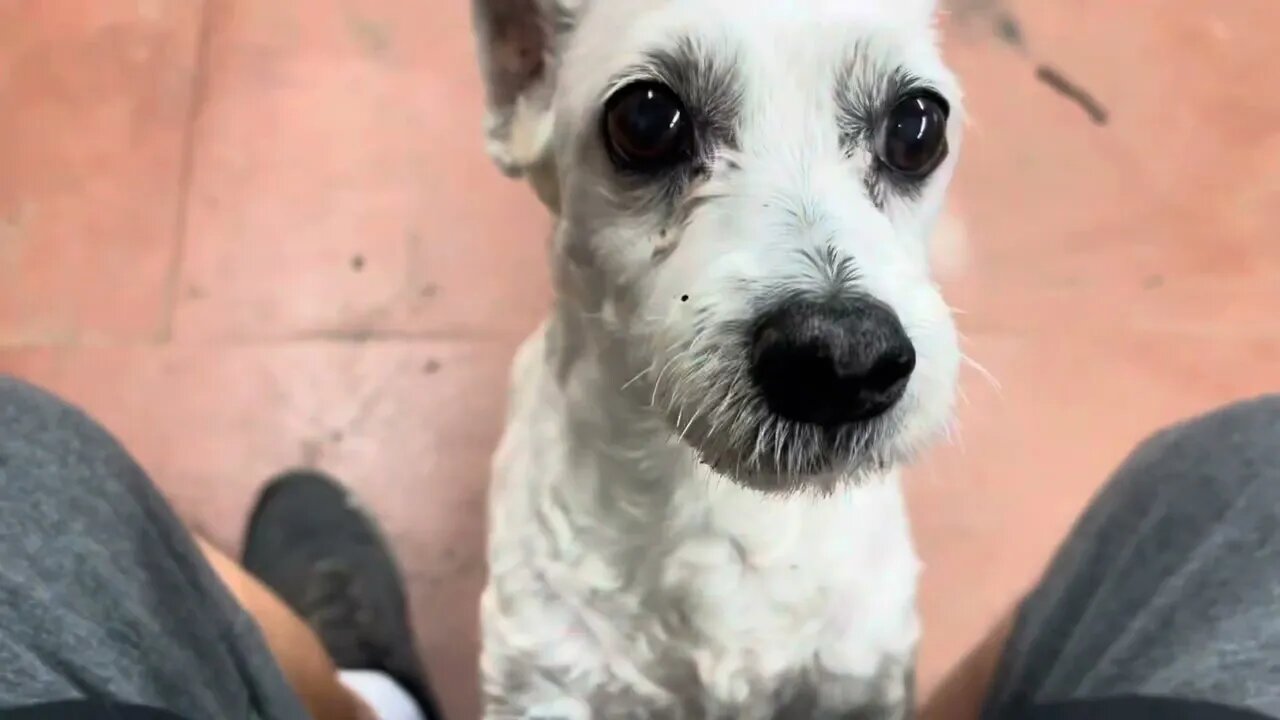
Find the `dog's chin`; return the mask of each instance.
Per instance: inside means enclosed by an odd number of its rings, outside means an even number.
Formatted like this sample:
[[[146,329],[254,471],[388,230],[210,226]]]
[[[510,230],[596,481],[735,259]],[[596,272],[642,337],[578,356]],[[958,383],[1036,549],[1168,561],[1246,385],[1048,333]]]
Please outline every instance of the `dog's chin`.
[[[719,475],[741,486],[768,494],[789,494],[807,492],[830,493],[841,487],[862,482],[883,475],[893,467],[910,459],[910,454],[899,438],[899,422],[892,413],[860,423],[830,428],[791,422],[773,415],[766,415],[752,426],[742,427],[739,416],[734,431],[721,430],[712,422],[673,427],[702,463]]]

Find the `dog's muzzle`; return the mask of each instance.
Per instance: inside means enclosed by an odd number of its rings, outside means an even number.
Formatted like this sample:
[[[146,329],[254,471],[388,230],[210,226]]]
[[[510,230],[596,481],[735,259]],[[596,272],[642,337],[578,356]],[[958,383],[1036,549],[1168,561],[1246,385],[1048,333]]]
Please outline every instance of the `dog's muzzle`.
[[[868,297],[821,302],[791,301],[771,310],[757,322],[751,342],[751,375],[770,411],[785,420],[830,429],[870,420],[890,410],[903,396],[916,363],[915,349],[896,314],[884,303]]]

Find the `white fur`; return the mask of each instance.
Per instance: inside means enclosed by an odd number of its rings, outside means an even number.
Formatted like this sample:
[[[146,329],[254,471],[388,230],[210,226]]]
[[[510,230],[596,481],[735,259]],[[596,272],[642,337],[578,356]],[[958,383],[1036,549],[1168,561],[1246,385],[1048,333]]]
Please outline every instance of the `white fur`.
[[[490,149],[507,172],[527,176],[558,217],[551,251],[558,298],[551,316],[517,354],[507,429],[495,460],[490,515],[490,582],[482,599],[484,692],[486,718],[730,718],[903,716],[909,706],[918,623],[914,602],[918,572],[896,470],[948,424],[960,355],[950,315],[930,276],[926,240],[939,214],[959,146],[963,115],[957,86],[937,55],[928,0],[475,0],[482,60],[490,85]],[[832,458],[830,472],[795,476],[798,458],[761,452],[783,427],[764,418],[742,381],[744,360],[734,338],[763,295],[823,289],[836,281],[811,252],[821,241],[856,263],[858,287],[895,309],[917,350],[918,363],[904,399],[874,426],[869,445]],[[731,59],[743,82],[739,147],[718,156],[712,173],[680,200],[680,223],[635,212],[613,190],[598,131],[599,103],[648,49],[691,37],[703,54]],[[878,209],[862,183],[869,158],[840,152],[833,79],[844,66],[854,68],[855,84],[876,82],[889,68],[901,67],[926,80],[951,101],[950,157],[914,198],[892,197]],[[572,31],[541,37],[516,33],[515,44],[537,45],[546,72],[523,74],[508,22],[521,9],[571,19]],[[812,695],[802,714],[784,714],[793,695]]]

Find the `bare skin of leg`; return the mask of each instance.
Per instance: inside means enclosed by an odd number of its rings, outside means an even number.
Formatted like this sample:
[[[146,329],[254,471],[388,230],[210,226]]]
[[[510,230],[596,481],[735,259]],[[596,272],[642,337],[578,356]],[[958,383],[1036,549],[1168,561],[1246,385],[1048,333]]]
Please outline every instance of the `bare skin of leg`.
[[[338,681],[337,669],[319,639],[306,623],[270,590],[223,553],[201,538],[196,542],[215,572],[240,604],[258,624],[270,649],[290,684],[316,720],[376,720],[376,716]]]

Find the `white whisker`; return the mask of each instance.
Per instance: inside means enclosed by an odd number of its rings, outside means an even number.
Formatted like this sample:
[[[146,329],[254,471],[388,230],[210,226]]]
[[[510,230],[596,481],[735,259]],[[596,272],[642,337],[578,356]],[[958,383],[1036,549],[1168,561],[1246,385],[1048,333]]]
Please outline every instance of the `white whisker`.
[[[991,386],[998,393],[1002,393],[1002,387],[997,378],[981,364],[966,354],[961,353],[961,360],[979,373]]]
[[[625,391],[648,374],[650,368],[645,368],[628,381],[621,386],[620,390]]]

